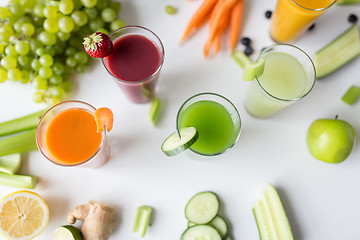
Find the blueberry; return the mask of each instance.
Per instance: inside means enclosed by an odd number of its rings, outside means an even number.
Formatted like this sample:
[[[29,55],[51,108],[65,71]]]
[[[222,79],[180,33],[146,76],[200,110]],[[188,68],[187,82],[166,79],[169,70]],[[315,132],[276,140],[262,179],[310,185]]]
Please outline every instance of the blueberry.
[[[265,12],[265,17],[268,19],[270,19],[272,15],[272,11],[268,10]]]
[[[312,31],[315,27],[315,23],[313,23],[308,29],[308,31]]]
[[[246,46],[245,50],[244,51],[245,55],[249,56],[250,55],[253,53],[253,48],[249,46]]]
[[[348,18],[348,20],[349,22],[354,24],[355,23],[358,21],[358,17],[354,14],[350,14]]]
[[[250,45],[251,43],[251,39],[247,37],[243,37],[241,40],[241,43],[246,46]]]

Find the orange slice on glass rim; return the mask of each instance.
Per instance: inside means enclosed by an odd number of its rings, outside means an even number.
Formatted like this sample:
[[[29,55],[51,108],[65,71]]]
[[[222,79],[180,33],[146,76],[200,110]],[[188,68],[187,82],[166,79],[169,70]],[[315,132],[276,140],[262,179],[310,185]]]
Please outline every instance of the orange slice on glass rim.
[[[113,113],[109,108],[103,107],[102,108],[98,108],[95,112],[95,118],[97,126],[97,132],[103,132],[104,128],[106,128],[107,132],[110,132],[113,126]]]

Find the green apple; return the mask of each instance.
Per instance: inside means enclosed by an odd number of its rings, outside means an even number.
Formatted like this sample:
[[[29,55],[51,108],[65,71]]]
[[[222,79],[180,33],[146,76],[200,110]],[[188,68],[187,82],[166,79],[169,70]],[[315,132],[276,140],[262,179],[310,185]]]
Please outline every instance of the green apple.
[[[307,145],[310,152],[314,157],[320,160],[331,163],[339,163],[343,161],[348,157],[352,150],[354,146],[355,138],[355,132],[352,126],[347,122],[342,120],[338,120],[337,117],[334,119],[319,119],[314,121],[310,126],[307,132]]]

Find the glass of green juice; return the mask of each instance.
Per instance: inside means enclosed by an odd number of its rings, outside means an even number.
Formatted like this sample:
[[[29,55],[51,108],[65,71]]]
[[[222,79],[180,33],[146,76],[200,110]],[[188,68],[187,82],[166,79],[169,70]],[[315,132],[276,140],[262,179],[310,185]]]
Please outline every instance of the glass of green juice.
[[[304,51],[297,47],[289,44],[275,44],[264,49],[256,60],[265,59],[264,73],[251,82],[245,99],[245,107],[248,113],[254,117],[261,118],[265,118],[270,116],[305,97],[310,93],[315,83],[316,77],[315,67],[312,60]]]
[[[241,118],[236,108],[227,98],[215,93],[201,93],[193,96],[186,100],[179,109],[177,116],[177,131],[185,127],[193,126],[197,129],[199,136],[195,143],[190,148],[191,151],[200,155],[207,156],[212,156],[221,154],[230,149],[237,141],[240,135],[241,127]]]

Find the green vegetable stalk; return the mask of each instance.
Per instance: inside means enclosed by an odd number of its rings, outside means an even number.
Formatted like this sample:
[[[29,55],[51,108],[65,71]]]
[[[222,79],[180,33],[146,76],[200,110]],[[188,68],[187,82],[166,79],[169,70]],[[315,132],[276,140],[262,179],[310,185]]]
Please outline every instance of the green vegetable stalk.
[[[24,152],[28,151],[35,150],[37,149],[36,140],[35,135],[36,137],[36,128],[35,128],[28,130],[8,136],[0,138],[0,156],[8,155],[10,154]]]
[[[17,175],[19,174],[12,175],[4,173],[0,173],[0,185],[2,185],[10,187],[24,188],[29,189],[34,189],[36,186],[37,182],[37,178],[36,176],[24,175]]]

